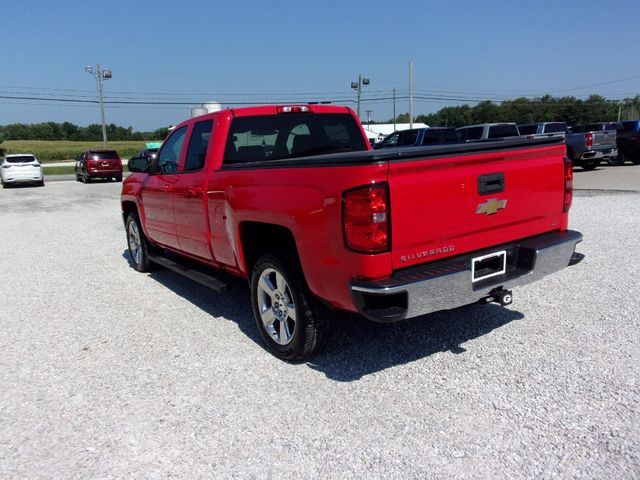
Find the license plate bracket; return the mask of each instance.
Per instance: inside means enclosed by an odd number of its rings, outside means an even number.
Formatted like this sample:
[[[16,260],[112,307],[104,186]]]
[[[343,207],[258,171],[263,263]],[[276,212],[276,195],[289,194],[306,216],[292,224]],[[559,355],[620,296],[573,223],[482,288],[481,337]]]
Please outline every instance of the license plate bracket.
[[[504,250],[473,258],[471,262],[471,266],[472,282],[480,281],[485,279],[504,274],[506,271],[506,251]]]

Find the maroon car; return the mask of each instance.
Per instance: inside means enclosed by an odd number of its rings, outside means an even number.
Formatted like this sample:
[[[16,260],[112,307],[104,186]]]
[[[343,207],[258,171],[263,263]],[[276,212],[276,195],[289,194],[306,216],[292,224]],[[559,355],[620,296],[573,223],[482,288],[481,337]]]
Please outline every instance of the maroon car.
[[[95,178],[114,179],[119,182],[122,181],[123,169],[121,159],[116,150],[110,150],[104,149],[102,150],[87,150],[76,160],[75,169],[76,180],[86,183],[91,181]]]

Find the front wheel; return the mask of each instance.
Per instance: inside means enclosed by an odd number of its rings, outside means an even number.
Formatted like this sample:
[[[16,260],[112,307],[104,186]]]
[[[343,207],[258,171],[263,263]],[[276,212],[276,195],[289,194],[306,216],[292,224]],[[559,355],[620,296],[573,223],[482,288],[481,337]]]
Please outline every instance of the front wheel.
[[[320,352],[326,343],[329,332],[329,311],[318,302],[309,291],[298,263],[287,256],[267,254],[258,260],[253,270],[251,281],[252,306],[257,327],[264,341],[271,352],[278,357],[289,360],[309,358]]]
[[[150,272],[154,266],[149,258],[149,245],[143,231],[137,213],[130,213],[127,218],[126,225],[127,239],[129,251],[133,266],[138,272]]]

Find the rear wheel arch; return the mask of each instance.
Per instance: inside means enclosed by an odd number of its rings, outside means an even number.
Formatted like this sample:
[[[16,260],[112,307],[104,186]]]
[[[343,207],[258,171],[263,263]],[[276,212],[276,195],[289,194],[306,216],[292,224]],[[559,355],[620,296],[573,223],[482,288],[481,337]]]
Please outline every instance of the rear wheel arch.
[[[241,257],[244,261],[244,266],[246,274],[250,278],[254,267],[259,258],[268,253],[281,252],[286,252],[288,256],[300,266],[300,260],[298,250],[293,233],[290,229],[281,225],[267,223],[247,221],[240,224],[240,237]]]

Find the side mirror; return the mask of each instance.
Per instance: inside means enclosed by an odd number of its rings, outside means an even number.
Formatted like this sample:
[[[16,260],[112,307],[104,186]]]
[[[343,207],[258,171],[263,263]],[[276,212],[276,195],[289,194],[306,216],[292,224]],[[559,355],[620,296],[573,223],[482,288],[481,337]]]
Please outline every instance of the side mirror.
[[[150,162],[148,157],[144,156],[145,157],[134,157],[129,160],[127,165],[130,172],[146,172],[150,166]]]

